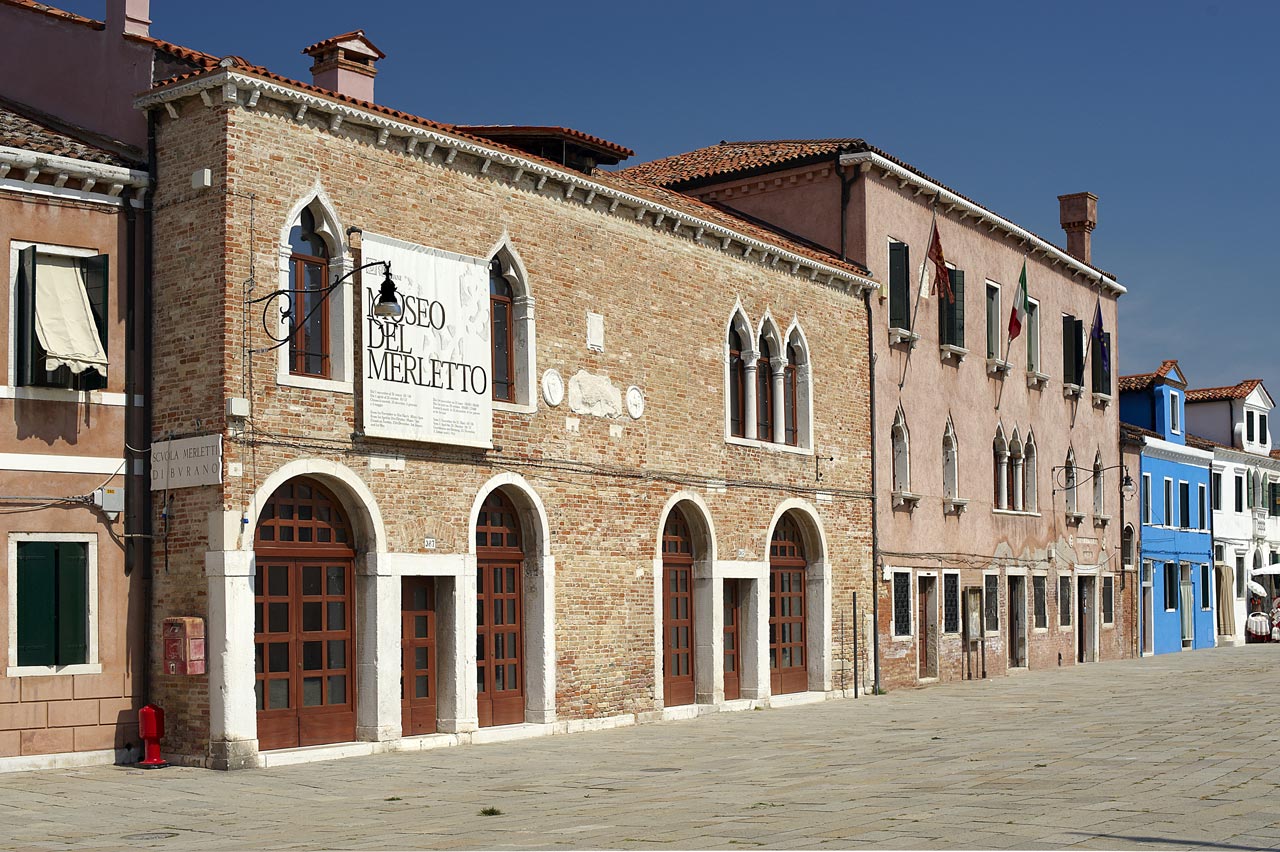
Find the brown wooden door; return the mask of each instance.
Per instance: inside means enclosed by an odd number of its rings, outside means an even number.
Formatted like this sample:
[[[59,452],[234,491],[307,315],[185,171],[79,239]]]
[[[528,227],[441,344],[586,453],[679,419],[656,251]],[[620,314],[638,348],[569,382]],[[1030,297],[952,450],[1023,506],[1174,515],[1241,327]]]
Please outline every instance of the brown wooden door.
[[[694,703],[693,605],[692,546],[688,527],[678,507],[670,512],[663,534],[663,650],[664,705],[672,706]]]
[[[740,698],[741,666],[739,581],[730,579],[724,581],[723,599],[724,615],[723,637],[724,641],[724,700],[734,700]]]
[[[769,650],[772,694],[780,694],[807,691],[808,685],[805,638],[806,634],[806,564],[798,529],[788,515],[784,515],[776,527],[770,549],[770,585]]]
[[[403,577],[402,582],[402,729],[405,736],[433,733],[437,728],[437,703],[435,585],[432,577]]]
[[[255,658],[259,748],[266,750],[355,740],[355,708],[353,604],[353,555],[350,529],[336,499],[316,483],[300,478],[280,487],[265,506],[255,535]]]
[[[525,720],[525,701],[523,685],[522,574],[523,553],[521,549],[518,517],[513,506],[499,491],[494,491],[484,501],[477,524],[477,693],[479,726],[519,724]]]
[[[932,663],[931,654],[929,606],[931,578],[919,577],[917,595],[918,610],[917,627],[918,658],[919,660],[918,675],[921,679],[931,677]]]

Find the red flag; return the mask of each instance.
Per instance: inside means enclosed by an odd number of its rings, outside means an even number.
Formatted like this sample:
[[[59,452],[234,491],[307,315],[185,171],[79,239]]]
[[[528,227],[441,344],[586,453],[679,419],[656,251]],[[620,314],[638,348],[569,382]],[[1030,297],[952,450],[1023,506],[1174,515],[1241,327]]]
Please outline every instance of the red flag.
[[[933,284],[931,288],[931,294],[936,296],[941,294],[946,296],[950,304],[954,304],[955,298],[950,283],[949,273],[946,267],[943,251],[940,240],[940,235],[935,222],[930,246],[927,253],[928,259],[933,262],[935,269]]]

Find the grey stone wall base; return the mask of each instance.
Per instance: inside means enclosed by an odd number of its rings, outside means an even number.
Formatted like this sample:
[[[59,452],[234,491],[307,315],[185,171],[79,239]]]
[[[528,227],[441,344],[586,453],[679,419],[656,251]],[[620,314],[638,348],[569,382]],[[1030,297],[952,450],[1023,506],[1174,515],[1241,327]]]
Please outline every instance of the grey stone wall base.
[[[210,768],[217,770],[228,770],[251,769],[260,768],[258,741],[254,740],[216,741],[210,743],[209,764]]]

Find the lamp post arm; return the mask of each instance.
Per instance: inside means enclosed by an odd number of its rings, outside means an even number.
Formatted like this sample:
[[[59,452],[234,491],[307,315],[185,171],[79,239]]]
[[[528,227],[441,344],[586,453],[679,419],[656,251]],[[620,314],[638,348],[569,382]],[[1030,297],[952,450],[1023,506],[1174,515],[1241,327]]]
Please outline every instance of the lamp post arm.
[[[327,300],[332,292],[359,272],[377,266],[383,267],[385,275],[390,277],[391,264],[386,261],[372,261],[350,271],[339,278],[325,288],[314,290],[287,288],[277,290],[255,299],[247,300],[248,305],[263,304],[262,322],[265,333],[273,341],[272,345],[251,350],[253,354],[261,354],[275,350],[290,342]],[[281,322],[286,321],[294,314],[294,304],[296,295],[319,295],[318,299],[297,324],[287,323],[287,331],[283,336],[279,335]],[[274,326],[270,319],[273,305],[278,313]]]

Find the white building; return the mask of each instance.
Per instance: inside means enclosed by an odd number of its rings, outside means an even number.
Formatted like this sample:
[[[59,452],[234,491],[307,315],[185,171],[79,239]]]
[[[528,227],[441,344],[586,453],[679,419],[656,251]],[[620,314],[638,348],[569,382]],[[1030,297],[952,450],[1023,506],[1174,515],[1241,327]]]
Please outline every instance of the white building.
[[[1259,379],[1249,379],[1232,386],[1187,390],[1185,407],[1188,433],[1187,444],[1214,452],[1211,480],[1212,517],[1218,600],[1217,624],[1218,644],[1239,644],[1244,642],[1246,617],[1252,609],[1268,609],[1280,590],[1280,576],[1266,573],[1280,560],[1280,458],[1273,457],[1269,422],[1273,401]]]

